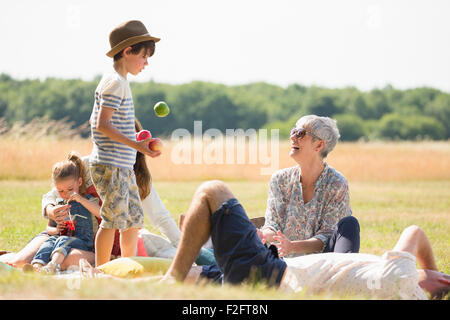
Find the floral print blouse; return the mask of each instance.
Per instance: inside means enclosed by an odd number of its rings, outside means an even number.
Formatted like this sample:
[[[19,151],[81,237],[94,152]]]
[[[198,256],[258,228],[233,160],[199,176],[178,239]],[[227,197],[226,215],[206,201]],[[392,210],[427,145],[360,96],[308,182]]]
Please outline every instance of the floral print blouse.
[[[269,228],[276,232],[279,230],[291,241],[298,240],[306,240],[312,238],[319,238],[324,244],[324,249],[336,226],[339,220],[351,214],[348,183],[344,176],[334,169],[325,163],[324,169],[314,185],[315,191],[311,200],[305,204],[303,200],[303,195],[301,181],[301,168],[298,166],[282,169],[274,173],[271,178],[265,218],[265,224],[263,228]],[[290,254],[285,257],[294,257],[302,254]]]

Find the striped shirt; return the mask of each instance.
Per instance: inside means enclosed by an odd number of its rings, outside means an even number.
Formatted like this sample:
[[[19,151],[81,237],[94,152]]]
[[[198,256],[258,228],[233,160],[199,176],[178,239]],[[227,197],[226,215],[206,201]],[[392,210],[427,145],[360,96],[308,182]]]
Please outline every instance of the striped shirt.
[[[135,115],[131,91],[128,81],[116,72],[104,75],[96,89],[95,94],[95,100],[90,120],[91,128],[91,135],[93,143],[93,149],[90,158],[90,163],[104,164],[126,169],[133,169],[136,157],[136,150],[126,145],[111,139],[97,130],[97,121],[100,108],[104,107],[111,108],[115,110],[111,120],[111,124],[124,135],[131,140],[136,140],[135,135],[135,127],[134,123]]]

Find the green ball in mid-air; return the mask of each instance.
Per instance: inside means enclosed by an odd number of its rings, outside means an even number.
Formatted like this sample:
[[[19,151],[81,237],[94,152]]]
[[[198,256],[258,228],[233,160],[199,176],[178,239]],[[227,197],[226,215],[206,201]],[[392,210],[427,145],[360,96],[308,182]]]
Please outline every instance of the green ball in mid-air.
[[[154,107],[155,114],[159,117],[163,117],[167,116],[170,112],[170,110],[168,106],[164,101],[159,101],[161,102],[157,102]]]

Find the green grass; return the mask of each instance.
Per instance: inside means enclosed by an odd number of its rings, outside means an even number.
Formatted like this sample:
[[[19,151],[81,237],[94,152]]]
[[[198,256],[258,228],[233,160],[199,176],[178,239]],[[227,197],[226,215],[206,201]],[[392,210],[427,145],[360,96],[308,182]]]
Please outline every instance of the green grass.
[[[380,183],[358,182],[350,183],[352,209],[354,214],[359,220],[361,228],[361,252],[367,253],[380,254],[392,248],[405,227],[414,224],[423,228],[431,241],[439,269],[450,274],[450,260],[449,256],[450,238],[450,181],[428,181],[424,182]],[[0,298],[116,299],[270,299],[335,298],[324,296],[290,295],[259,286],[255,287],[245,286],[237,288],[229,287],[225,289],[211,285],[205,287],[178,284],[172,287],[162,286],[152,281],[136,284],[124,282],[103,280],[83,281],[79,289],[75,289],[65,280],[56,281],[50,277],[13,273],[0,276]],[[0,250],[19,251],[35,235],[45,228],[46,220],[42,218],[40,210],[41,197],[50,187],[50,181],[0,181]],[[186,212],[194,192],[201,182],[155,182],[155,186],[165,205],[177,223],[180,214]],[[268,188],[267,182],[227,182],[236,197],[240,200],[250,217],[263,216],[265,211]],[[151,232],[160,233],[146,218],[145,225]]]

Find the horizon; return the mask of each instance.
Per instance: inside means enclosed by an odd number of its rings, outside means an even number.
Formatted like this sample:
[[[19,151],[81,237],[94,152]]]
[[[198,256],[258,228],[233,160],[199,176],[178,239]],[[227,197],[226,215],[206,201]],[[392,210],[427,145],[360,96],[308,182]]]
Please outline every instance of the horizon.
[[[309,88],[313,87],[326,89],[333,90],[341,90],[349,88],[354,88],[363,93],[369,92],[373,90],[383,90],[387,87],[391,87],[395,90],[399,90],[404,91],[418,89],[423,88],[427,88],[436,90],[440,91],[444,93],[450,93],[450,90],[446,91],[439,88],[425,85],[421,86],[405,88],[399,88],[392,85],[388,83],[383,86],[370,88],[365,90],[351,85],[339,87],[330,87],[312,84],[310,85],[306,85],[302,83],[292,83],[285,85],[281,85],[274,83],[263,81],[258,81],[245,83],[229,84],[205,80],[196,80],[194,79],[187,82],[179,83],[172,83],[156,81],[153,79],[142,80],[134,79],[128,81],[131,83],[140,83],[153,82],[158,84],[174,86],[183,85],[195,82],[199,82],[210,83],[216,85],[224,85],[228,87],[233,87],[251,85],[255,84],[262,83],[272,86],[276,86],[285,89],[292,85],[297,85]],[[103,76],[101,74],[95,75],[91,79],[73,78],[54,77],[48,76],[49,77],[22,78],[22,79],[14,77],[6,73],[0,73],[0,76],[5,75],[9,77],[15,81],[33,81],[37,80],[41,82],[44,82],[49,79],[62,80],[62,81],[79,80],[85,82],[95,82],[98,78]]]
[[[330,90],[342,90],[350,88],[354,88],[363,93],[367,93],[374,90],[383,90],[387,87],[391,87],[395,90],[405,91],[418,89],[425,88],[436,90],[445,93],[450,93],[450,90],[443,90],[439,88],[425,85],[421,86],[404,88],[399,88],[392,85],[388,83],[383,86],[366,89],[362,89],[351,85],[339,87],[330,87],[322,85],[314,85],[316,84],[307,85],[300,83],[292,83],[285,85],[281,85],[264,81],[258,81],[245,83],[229,84],[222,83],[205,80],[190,80],[189,82],[179,83],[172,83],[156,81],[152,79],[148,80],[138,80],[134,79],[129,83],[141,83],[152,82],[158,84],[173,86],[183,85],[196,82],[201,82],[208,83],[216,85],[224,85],[228,87],[234,87],[251,85],[255,84],[262,83],[272,86],[276,86],[285,89],[292,85],[297,85],[302,86],[306,88],[310,88],[312,87]],[[85,82],[95,82],[98,77],[103,75],[96,75],[92,79],[70,78],[51,77],[39,78],[27,78],[19,79],[14,77],[10,77],[15,81],[33,81],[37,80],[44,83],[47,79],[63,80],[61,81],[79,80]],[[0,74],[0,75],[4,74],[10,76],[10,75],[4,73]]]

